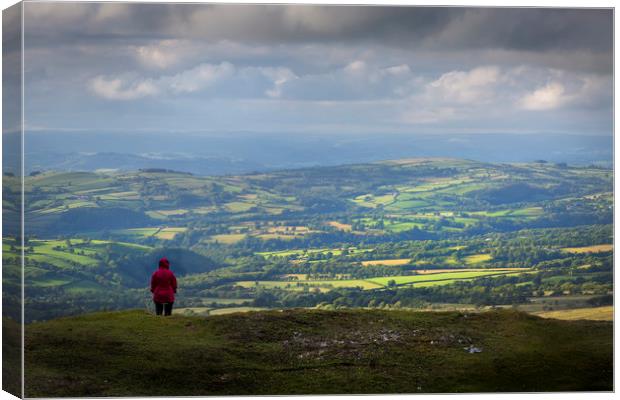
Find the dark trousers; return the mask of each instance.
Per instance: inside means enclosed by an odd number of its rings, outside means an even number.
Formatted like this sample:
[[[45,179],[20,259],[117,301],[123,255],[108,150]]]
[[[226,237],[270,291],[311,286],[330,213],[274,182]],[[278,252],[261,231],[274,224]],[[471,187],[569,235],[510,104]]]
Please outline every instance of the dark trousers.
[[[173,304],[173,302],[169,303],[162,303],[154,302],[155,304],[156,315],[162,315],[162,311],[165,317],[171,315]]]

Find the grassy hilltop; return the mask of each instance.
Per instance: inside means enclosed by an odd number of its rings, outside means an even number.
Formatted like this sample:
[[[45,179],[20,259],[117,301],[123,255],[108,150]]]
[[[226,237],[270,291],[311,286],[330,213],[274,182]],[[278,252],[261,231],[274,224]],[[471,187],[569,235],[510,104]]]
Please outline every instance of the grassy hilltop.
[[[203,317],[174,316],[166,319],[154,317],[142,311],[98,313],[26,325],[26,397],[262,394],[382,393],[612,390],[612,326],[610,322],[548,320],[515,311],[495,311],[479,313],[360,310],[323,311],[291,310]],[[482,351],[471,353],[471,347]]]

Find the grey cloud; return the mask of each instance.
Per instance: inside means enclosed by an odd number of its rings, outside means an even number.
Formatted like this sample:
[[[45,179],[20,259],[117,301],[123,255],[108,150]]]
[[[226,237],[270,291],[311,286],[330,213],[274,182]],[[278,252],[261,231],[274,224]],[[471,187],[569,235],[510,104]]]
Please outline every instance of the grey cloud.
[[[612,10],[442,8],[425,7],[293,6],[132,3],[26,3],[26,116],[31,125],[75,128],[93,126],[133,129],[137,127],[193,129],[297,129],[302,125],[306,130],[365,126],[367,130],[432,128],[466,129],[550,129],[575,131],[592,126],[607,133],[611,127],[612,33]]]
[[[612,10],[594,9],[578,9],[510,8],[490,9],[465,9],[459,17],[452,19],[437,36],[428,38],[430,43],[437,46],[499,48],[505,49],[545,51],[551,49],[586,49],[598,51],[610,51],[612,46],[613,15]]]
[[[418,46],[437,47],[525,49],[541,51],[551,49],[586,49],[610,52],[612,43],[612,10],[588,9],[492,8],[347,6],[278,5],[229,5],[97,3],[26,3],[26,24],[29,35],[35,43],[50,35],[62,35],[73,40],[95,40],[102,37],[110,39],[125,37],[140,38],[168,38],[189,37],[207,40],[227,40],[271,43],[378,40],[409,48]]]

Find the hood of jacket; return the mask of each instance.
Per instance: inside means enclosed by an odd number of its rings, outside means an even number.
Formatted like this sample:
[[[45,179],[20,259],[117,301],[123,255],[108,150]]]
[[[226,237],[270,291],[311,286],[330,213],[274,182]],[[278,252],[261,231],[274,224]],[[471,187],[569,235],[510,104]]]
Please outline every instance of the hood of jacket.
[[[165,257],[164,257],[159,260],[159,268],[168,269],[169,269],[170,264],[167,258]]]

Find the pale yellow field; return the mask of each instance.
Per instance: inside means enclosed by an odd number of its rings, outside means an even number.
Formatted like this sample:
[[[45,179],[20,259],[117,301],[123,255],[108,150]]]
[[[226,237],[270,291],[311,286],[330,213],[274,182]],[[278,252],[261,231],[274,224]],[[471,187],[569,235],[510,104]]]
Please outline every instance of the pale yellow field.
[[[549,311],[536,312],[532,314],[545,318],[551,318],[565,320],[590,320],[613,321],[613,306],[601,306],[603,307],[585,308]]]
[[[235,307],[227,308],[211,309],[207,307],[190,307],[186,308],[180,308],[173,310],[173,314],[190,315],[188,314],[207,315],[222,315],[234,313],[241,313],[246,312],[266,310],[268,308],[260,307]]]
[[[351,231],[352,229],[352,225],[348,224],[341,223],[336,221],[331,221],[327,223],[329,225],[343,231]]]
[[[170,240],[174,238],[178,233],[183,232],[187,230],[187,228],[183,227],[173,227],[171,228],[164,228],[158,232],[155,236],[161,239],[168,240]]]
[[[252,203],[240,202],[230,202],[225,204],[224,205],[224,206],[228,211],[237,213],[238,212],[243,212],[247,211],[253,207],[257,206],[256,205]]]
[[[296,237],[303,236],[303,234],[286,234],[270,233],[266,233],[264,234],[254,235],[254,237],[264,240],[274,239],[291,240],[295,239]]]
[[[236,313],[240,313],[256,311],[261,311],[266,310],[269,308],[261,307],[234,307],[230,308],[222,308],[209,311],[209,315],[222,315]]]
[[[267,233],[278,234],[306,234],[311,232],[307,226],[277,226],[273,227],[269,227],[267,230]]]
[[[243,239],[246,235],[244,234],[220,234],[218,235],[214,235],[210,237],[209,241],[217,241],[220,243],[226,244],[230,244],[235,243]]]
[[[613,251],[613,244],[604,244],[602,245],[597,245],[582,247],[563,248],[562,251],[572,253],[578,253],[576,254],[585,253],[595,253]]]
[[[140,198],[138,193],[134,191],[125,191],[127,192],[122,192],[110,193],[102,195],[100,197],[105,200],[110,199],[118,199],[133,200],[137,200]]]
[[[207,307],[187,307],[185,308],[178,308],[173,310],[173,314],[197,314],[202,315],[207,314],[207,312],[211,309]]]
[[[296,278],[299,280],[307,280],[307,278],[308,274],[285,274],[284,277],[289,278]]]
[[[169,216],[182,215],[187,213],[189,211],[186,209],[176,209],[174,210],[155,210],[152,212],[165,216]]]
[[[373,260],[363,261],[362,264],[364,266],[373,266],[377,265],[394,266],[404,265],[408,264],[412,260],[408,259],[386,259],[382,260]]]
[[[464,258],[466,264],[474,264],[483,262],[491,260],[491,255],[489,254],[478,254],[474,255],[468,256]]]

